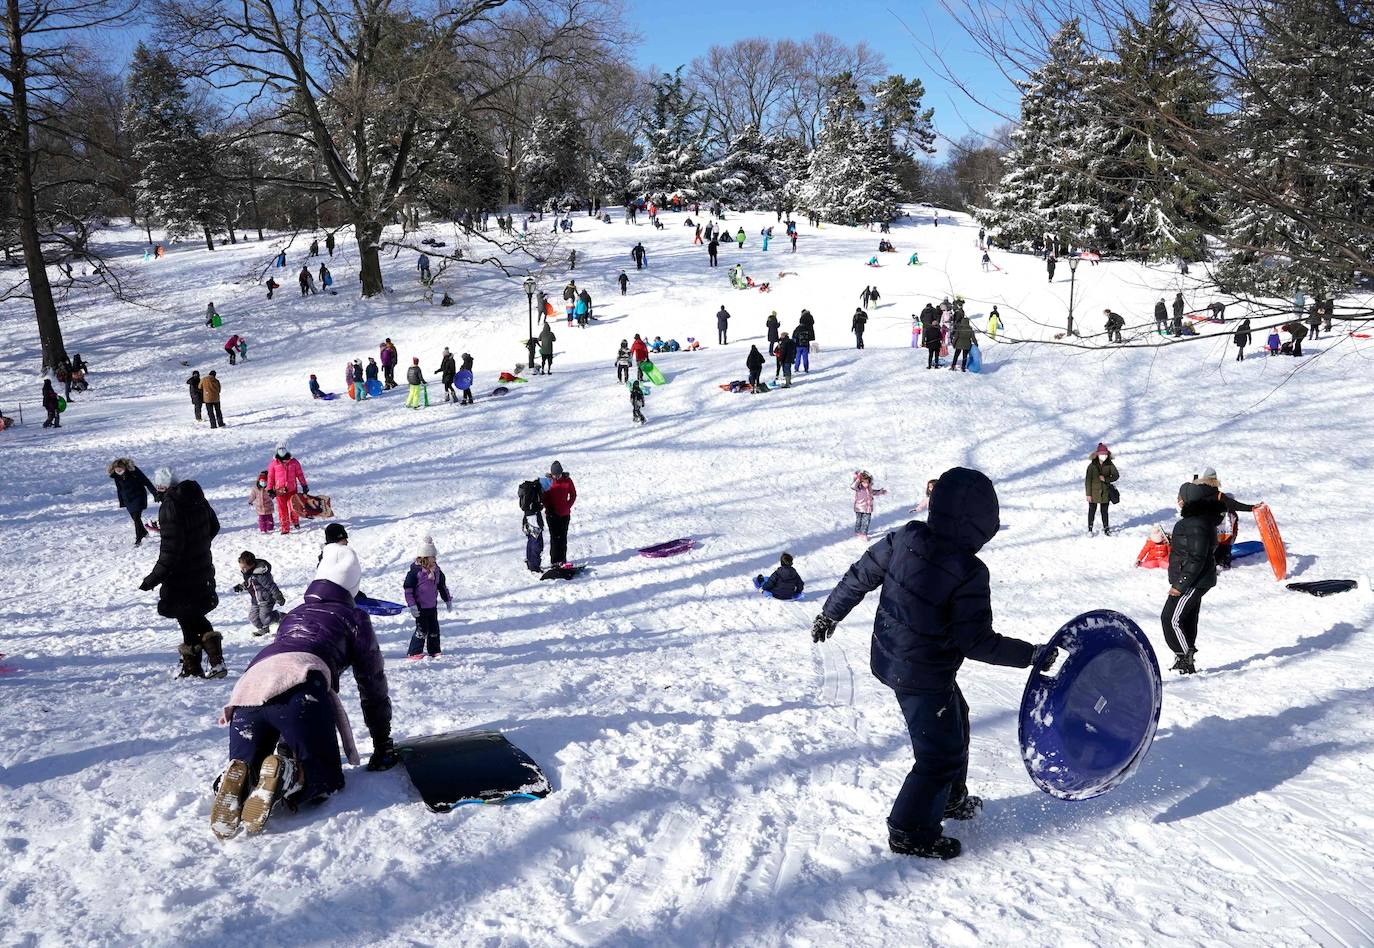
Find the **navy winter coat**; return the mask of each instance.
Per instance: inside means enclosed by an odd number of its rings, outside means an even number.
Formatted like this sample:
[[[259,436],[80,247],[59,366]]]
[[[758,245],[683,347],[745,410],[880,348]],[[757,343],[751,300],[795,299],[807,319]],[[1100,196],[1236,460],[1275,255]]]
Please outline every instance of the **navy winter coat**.
[[[342,672],[351,667],[358,688],[363,716],[375,746],[390,737],[392,710],[382,656],[369,616],[357,607],[346,589],[328,580],[315,580],[306,589],[303,603],[289,611],[280,623],[275,640],[256,655],[249,668],[271,655],[304,652],[317,656],[331,669],[331,690],[338,691]]]
[[[136,467],[130,467],[123,476],[113,473],[109,475],[115,483],[119,505],[132,513],[145,511],[148,506],[148,494],[156,497],[157,493],[154,487],[142,470]]]
[[[779,566],[762,584],[761,589],[770,592],[776,599],[785,600],[794,599],[801,594],[804,589],[805,584],[795,569],[790,566]]]
[[[942,475],[932,492],[927,523],[912,521],[875,544],[854,564],[828,598],[822,612],[838,623],[872,590],[881,587],[871,645],[871,671],[880,681],[897,691],[909,693],[942,693],[951,687],[964,658],[1010,667],[1029,667],[1035,649],[1030,643],[1000,635],[993,630],[988,568],[974,555],[1000,529],[998,500],[992,482],[980,472],[956,467]]]

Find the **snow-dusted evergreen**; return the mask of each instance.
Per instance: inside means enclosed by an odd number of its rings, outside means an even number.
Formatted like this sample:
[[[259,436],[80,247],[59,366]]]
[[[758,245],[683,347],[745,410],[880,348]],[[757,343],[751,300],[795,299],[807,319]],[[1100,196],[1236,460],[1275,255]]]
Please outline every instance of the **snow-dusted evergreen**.
[[[1018,85],[1022,92],[1020,126],[1012,133],[1013,149],[1005,160],[1007,172],[980,217],[1004,245],[1025,246],[1050,233],[1059,244],[1084,246],[1103,245],[1114,236],[1106,186],[1108,161],[1107,149],[1113,136],[1104,117],[1101,93],[1112,66],[1088,51],[1078,20],[1066,22],[1049,44],[1047,63]]]
[[[811,157],[807,182],[800,188],[799,201],[802,206],[819,214],[827,221],[849,224],[888,220],[895,214],[902,195],[901,186],[895,172],[889,133],[877,123],[867,120],[865,104],[852,75],[845,73],[836,78],[817,146]]]
[[[761,135],[756,125],[748,124],[732,138],[724,153],[711,167],[706,178],[710,195],[723,201],[727,206],[738,209],[759,209],[789,212],[795,204],[798,176],[804,176],[807,153],[797,142],[777,135]]]
[[[1144,21],[1129,12],[1116,44],[1117,62],[1104,93],[1110,126],[1117,131],[1111,146],[1110,201],[1114,209],[1114,230],[1122,251],[1142,259],[1201,259],[1205,254],[1205,235],[1217,233],[1217,187],[1199,169],[1198,157],[1205,154],[1214,120],[1210,113],[1218,99],[1217,85],[1195,23],[1180,16],[1173,0],[1152,0]]]
[[[705,164],[702,155],[700,126],[695,98],[686,92],[679,67],[673,74],[664,73],[660,80],[653,82],[654,100],[643,121],[646,142],[643,157],[632,169],[630,186],[633,193],[658,199],[678,196],[684,199],[699,197]]]
[[[212,227],[218,215],[219,183],[213,167],[212,152],[191,109],[189,93],[166,54],[139,44],[133,55],[128,85],[127,122],[133,142],[132,156],[141,174],[135,186],[140,214],[163,225],[172,238],[203,231],[208,248],[213,249]]]
[[[529,129],[519,167],[523,183],[524,203],[528,208],[536,208],[546,204],[564,206],[579,200],[586,187],[584,163],[581,159],[584,146],[582,129],[574,113],[565,108],[553,108],[536,116]]]
[[[1236,251],[1225,267],[1226,282],[1242,290],[1286,292],[1299,288],[1318,293],[1350,283],[1354,269],[1367,269],[1374,258],[1374,177],[1368,150],[1351,150],[1361,139],[1347,130],[1370,128],[1370,112],[1374,105],[1374,60],[1369,49],[1369,25],[1331,16],[1332,5],[1318,0],[1276,0],[1268,29],[1246,66],[1251,81],[1242,88],[1238,108],[1230,117],[1230,170],[1239,184],[1227,209],[1226,242]],[[1283,197],[1283,201],[1248,201],[1248,188]]]

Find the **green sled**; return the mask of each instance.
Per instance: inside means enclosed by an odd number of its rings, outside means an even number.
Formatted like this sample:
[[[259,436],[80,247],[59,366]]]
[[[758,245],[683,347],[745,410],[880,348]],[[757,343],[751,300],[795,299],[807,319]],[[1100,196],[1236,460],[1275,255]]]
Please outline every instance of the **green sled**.
[[[666,384],[666,379],[662,372],[650,360],[644,360],[639,365],[640,369],[647,380],[656,385],[661,385]]]

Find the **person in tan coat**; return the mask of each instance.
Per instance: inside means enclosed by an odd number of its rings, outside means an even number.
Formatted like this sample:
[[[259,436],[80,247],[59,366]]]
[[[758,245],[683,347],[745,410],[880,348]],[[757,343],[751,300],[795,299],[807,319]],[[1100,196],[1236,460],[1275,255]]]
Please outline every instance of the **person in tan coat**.
[[[200,387],[204,404],[212,429],[225,426],[221,409],[221,385],[215,370],[211,370],[201,381]]]

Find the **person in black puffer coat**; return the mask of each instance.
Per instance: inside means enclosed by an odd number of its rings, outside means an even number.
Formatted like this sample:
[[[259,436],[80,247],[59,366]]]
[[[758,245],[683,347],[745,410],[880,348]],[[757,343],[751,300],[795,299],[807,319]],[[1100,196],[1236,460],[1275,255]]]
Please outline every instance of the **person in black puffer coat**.
[[[762,592],[769,593],[773,598],[781,600],[791,600],[799,598],[806,585],[793,566],[793,557],[785,552],[780,555],[780,565],[767,579],[761,575],[755,576],[754,584]]]
[[[158,615],[176,620],[183,634],[180,677],[224,678],[227,673],[221,650],[221,636],[213,628],[207,617],[218,605],[211,545],[221,526],[199,483],[192,480],[178,481],[165,466],[155,473],[153,484],[162,497],[159,512],[160,549],[158,561],[139,587],[146,592],[161,585]],[[212,666],[207,673],[202,665],[202,651]]]
[[[1165,640],[1177,658],[1172,669],[1188,675],[1195,672],[1195,662],[1197,628],[1202,597],[1216,584],[1217,570],[1215,555],[1218,528],[1227,509],[1214,486],[1198,482],[1191,482],[1181,485],[1178,496],[1181,518],[1173,527],[1168,570],[1170,589],[1161,617]]]
[[[139,546],[149,533],[143,523],[142,516],[148,505],[148,495],[157,500],[158,493],[143,471],[127,458],[115,458],[106,470],[115,483],[119,506],[127,511],[135,525],[135,546]]]
[[[960,854],[959,841],[942,835],[943,819],[971,819],[981,808],[981,799],[968,794],[966,784],[969,738],[968,709],[955,678],[965,658],[1009,667],[1048,667],[1057,655],[1054,649],[1003,636],[994,631],[988,569],[975,554],[1000,528],[998,499],[992,482],[979,471],[955,467],[938,478],[930,498],[928,522],[912,521],[875,543],[849,570],[826,601],[812,628],[813,641],[823,642],[869,591],[882,587],[871,639],[871,673],[895,692],[913,743],[915,762],[888,816],[890,849],[898,853],[947,859]]]

